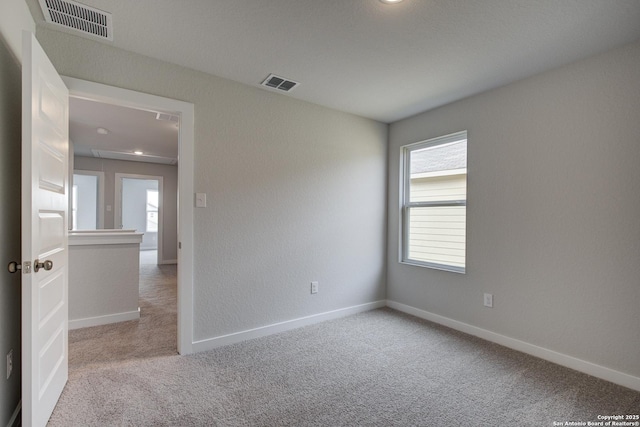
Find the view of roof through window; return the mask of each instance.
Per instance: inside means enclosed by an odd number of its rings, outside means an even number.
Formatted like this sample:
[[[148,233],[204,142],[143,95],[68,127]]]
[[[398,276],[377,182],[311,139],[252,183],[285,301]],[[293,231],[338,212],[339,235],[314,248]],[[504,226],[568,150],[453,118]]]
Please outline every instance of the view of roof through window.
[[[411,161],[410,166],[411,174],[425,173],[466,168],[467,164],[466,154],[467,150],[467,139],[446,144],[438,145],[417,150],[411,152]]]

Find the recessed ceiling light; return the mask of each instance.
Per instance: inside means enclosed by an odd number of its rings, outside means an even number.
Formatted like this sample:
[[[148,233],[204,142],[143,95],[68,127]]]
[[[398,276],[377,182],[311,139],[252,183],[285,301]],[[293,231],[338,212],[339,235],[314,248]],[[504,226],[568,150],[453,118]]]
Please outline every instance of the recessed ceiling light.
[[[139,155],[143,155],[143,152],[138,150],[133,152],[135,153],[133,154]]]
[[[380,0],[380,2],[387,4],[392,4],[399,3],[404,0]]]
[[[97,128],[97,133],[102,135],[106,135],[110,132],[106,129],[101,127],[99,128]]]

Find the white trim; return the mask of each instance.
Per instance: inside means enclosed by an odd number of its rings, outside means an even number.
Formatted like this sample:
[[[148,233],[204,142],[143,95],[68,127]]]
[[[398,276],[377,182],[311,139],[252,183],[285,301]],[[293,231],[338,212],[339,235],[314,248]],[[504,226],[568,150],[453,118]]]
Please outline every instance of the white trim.
[[[174,114],[180,116],[179,139],[178,189],[178,240],[179,244],[178,257],[179,268],[178,273],[178,292],[177,349],[180,354],[188,354],[193,352],[193,253],[194,227],[193,203],[194,187],[194,105],[190,103],[73,78],[63,76],[62,78],[69,90],[70,96],[93,100],[115,105]]]
[[[7,427],[13,427],[16,422],[17,419],[20,414],[21,408],[21,400],[20,400],[17,405],[7,425]]]
[[[406,171],[406,166],[408,162],[406,158],[408,154],[404,147],[400,147],[399,166],[398,198],[398,222],[397,226],[398,236],[397,256],[398,262],[402,262],[403,258],[403,254],[407,252],[408,240],[406,227],[404,225],[405,216],[404,201],[404,188],[409,185],[408,178]]]
[[[88,232],[79,233],[75,232],[70,232],[68,235],[68,246],[108,245],[134,244],[139,246],[145,233],[132,231],[128,232],[113,232],[103,231],[94,233]]]
[[[407,148],[411,150],[419,149],[440,147],[460,142],[468,139],[468,134],[467,130],[464,130],[442,136],[427,139],[403,145],[401,148]]]
[[[432,263],[409,258],[409,237],[408,209],[425,202],[410,202],[410,196],[411,180],[417,178],[465,174],[465,186],[467,185],[466,168],[462,168],[418,174],[410,174],[410,153],[413,151],[446,146],[468,140],[468,131],[465,130],[450,134],[404,145],[400,147],[400,166],[399,193],[400,197],[399,206],[399,263],[457,273],[466,274],[467,254],[465,250],[464,266],[458,266],[451,263]],[[428,204],[437,206],[441,203],[448,203],[442,199]],[[465,249],[468,234],[465,228]],[[467,195],[465,195],[464,204],[466,206]]]
[[[176,259],[173,259],[169,260],[163,260],[158,264],[161,265],[173,265],[178,264],[178,260]]]
[[[467,168],[461,168],[457,169],[450,169],[430,172],[410,174],[410,180],[417,179],[429,178],[442,177],[446,177],[458,175],[463,175],[467,174]]]
[[[137,311],[133,311],[86,318],[71,320],[69,320],[69,330],[114,323],[140,319],[140,307]]]
[[[193,342],[193,349],[197,352],[209,350],[219,347],[274,334],[321,322],[346,316],[383,307],[387,304],[382,300],[326,312],[299,318],[238,332],[203,340]]]
[[[179,146],[178,185],[178,263],[180,267],[177,272],[178,282],[177,350],[181,354],[189,354],[193,352],[193,317],[194,313],[193,300],[194,272],[193,273],[194,215],[194,178],[195,162],[194,157],[195,135],[195,119],[194,104],[185,104],[178,110],[181,116],[180,120],[179,137],[181,142]]]
[[[387,306],[396,310],[455,329],[504,346],[551,362],[634,390],[640,391],[640,378],[609,368],[538,346],[449,318],[422,310],[414,307],[387,299]]]

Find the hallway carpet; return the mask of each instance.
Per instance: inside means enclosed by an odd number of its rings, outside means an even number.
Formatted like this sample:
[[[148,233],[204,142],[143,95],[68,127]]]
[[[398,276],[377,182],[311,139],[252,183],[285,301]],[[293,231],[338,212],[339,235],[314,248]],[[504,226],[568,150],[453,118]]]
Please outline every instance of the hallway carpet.
[[[73,330],[69,332],[69,368],[71,373],[76,372],[80,369],[103,365],[107,363],[167,355],[176,355],[177,313],[176,297],[177,293],[176,281],[177,265],[156,265],[146,264],[140,266],[140,294],[139,301],[141,316],[139,320],[130,321]]]

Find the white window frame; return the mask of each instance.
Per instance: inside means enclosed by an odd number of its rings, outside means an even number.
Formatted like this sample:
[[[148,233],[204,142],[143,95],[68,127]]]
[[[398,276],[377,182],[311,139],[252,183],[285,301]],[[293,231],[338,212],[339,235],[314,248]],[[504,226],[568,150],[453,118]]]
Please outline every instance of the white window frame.
[[[408,216],[410,208],[423,207],[458,206],[467,206],[466,198],[463,200],[456,200],[421,202],[410,202],[410,152],[418,150],[460,141],[467,138],[467,131],[462,131],[451,134],[401,146],[400,185],[400,230],[399,263],[465,274],[467,261],[466,250],[467,235],[465,226],[465,266],[463,267],[437,263],[426,262],[409,258],[409,237]]]

